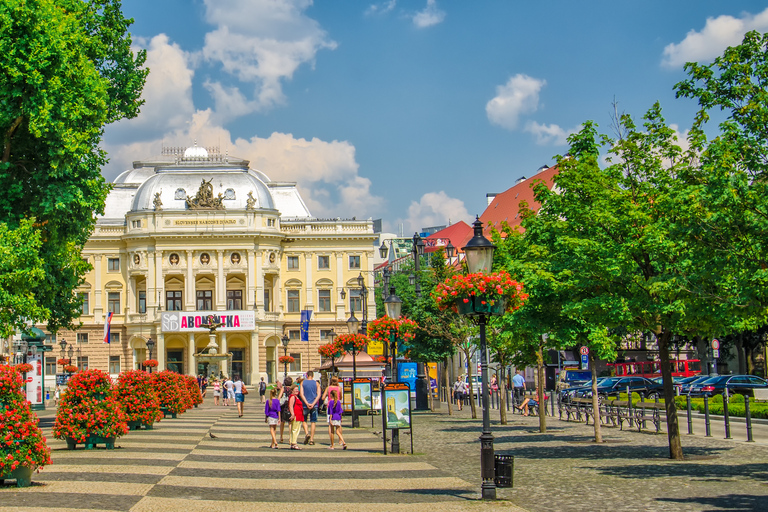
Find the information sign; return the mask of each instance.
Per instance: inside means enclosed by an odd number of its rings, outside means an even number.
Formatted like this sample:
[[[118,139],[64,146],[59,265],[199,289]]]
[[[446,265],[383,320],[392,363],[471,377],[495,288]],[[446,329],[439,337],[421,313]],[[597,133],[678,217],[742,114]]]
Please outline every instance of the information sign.
[[[352,385],[353,407],[354,411],[366,411],[373,408],[373,397],[372,393],[371,380],[367,378],[358,378],[353,381]]]
[[[717,359],[718,357],[719,359],[719,349],[713,349],[713,358]]]
[[[588,355],[582,353],[581,358],[581,370],[585,370],[589,369],[589,362]]]
[[[406,383],[398,383],[385,384],[382,396],[384,429],[411,429],[411,415],[410,386]]]

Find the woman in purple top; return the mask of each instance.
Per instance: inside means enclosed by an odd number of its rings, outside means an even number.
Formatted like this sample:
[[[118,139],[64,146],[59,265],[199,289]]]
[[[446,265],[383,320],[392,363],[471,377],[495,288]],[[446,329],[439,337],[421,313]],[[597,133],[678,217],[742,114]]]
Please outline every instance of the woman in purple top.
[[[334,440],[335,438],[334,433],[338,435],[339,441],[344,451],[347,447],[342,435],[342,421],[343,410],[341,402],[338,399],[338,394],[336,390],[332,390],[330,394],[331,399],[328,405],[328,411],[330,422],[330,428],[334,430],[331,436],[331,444],[329,449],[334,449]]]
[[[276,430],[280,420],[279,418],[281,409],[279,400],[277,397],[278,390],[274,387],[270,392],[270,399],[266,401],[265,408],[265,422],[269,424],[272,441],[270,448],[278,449],[278,444],[276,438]]]

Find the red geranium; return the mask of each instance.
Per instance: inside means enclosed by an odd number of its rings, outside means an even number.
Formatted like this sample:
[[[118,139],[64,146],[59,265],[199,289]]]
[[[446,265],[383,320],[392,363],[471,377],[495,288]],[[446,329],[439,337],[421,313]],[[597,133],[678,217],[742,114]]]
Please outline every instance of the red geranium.
[[[396,338],[401,341],[407,343],[414,339],[419,325],[413,320],[403,317],[398,319],[394,319],[384,316],[371,321],[368,325],[368,333],[371,338],[384,344],[390,343],[391,334],[395,334]]]
[[[146,360],[141,364],[145,367],[157,367],[159,364],[158,360],[150,359],[148,360]]]
[[[27,363],[20,363],[15,366],[16,370],[21,373],[25,373],[30,372],[33,370],[33,366],[31,364]]]
[[[64,366],[63,370],[66,372],[70,373],[74,373],[79,371],[79,368],[76,366],[70,365],[66,365],[68,366]]]
[[[337,336],[334,341],[340,345],[344,351],[351,352],[350,348],[357,352],[361,351],[366,347],[370,340],[369,340],[368,336],[357,333],[345,333]]]
[[[529,296],[523,292],[523,284],[511,279],[510,275],[505,270],[500,272],[488,274],[480,273],[453,275],[437,286],[432,295],[440,310],[451,309],[458,311],[457,303],[461,302],[468,303],[471,297],[478,297],[483,304],[495,305],[499,300],[505,303],[506,311],[512,311],[518,309]]]
[[[54,436],[59,439],[71,438],[77,443],[85,443],[88,436],[96,436],[104,438],[116,438],[128,433],[125,414],[121,405],[117,400],[114,387],[108,374],[99,370],[91,369],[78,372],[70,379],[66,392],[61,400],[53,429]]]
[[[338,341],[334,340],[334,341],[320,346],[318,349],[318,353],[324,358],[329,359],[333,359],[341,355],[344,351],[342,345]]]
[[[13,366],[3,365],[0,369],[0,477],[5,473],[15,470],[20,466],[25,466],[34,470],[51,463],[50,456],[50,450],[47,446],[46,440],[38,426],[38,417],[30,410],[30,405],[21,392],[23,381],[20,373]]]
[[[186,387],[180,374],[167,370],[152,374],[152,378],[159,405],[172,413],[180,414],[186,411],[189,407],[187,406],[190,400]]]
[[[62,366],[66,366],[71,364],[71,359],[65,358],[61,358],[57,360],[57,364]]]
[[[284,364],[291,364],[295,362],[295,359],[291,356],[280,356],[279,359],[279,363]]]
[[[203,401],[199,385],[195,377],[191,376],[183,376],[186,388],[189,398],[188,407],[186,408],[190,408],[196,405],[201,404]]]
[[[117,391],[117,396],[125,411],[127,421],[138,421],[148,426],[164,417],[160,410],[150,375],[140,370],[132,370],[121,373],[118,378]]]

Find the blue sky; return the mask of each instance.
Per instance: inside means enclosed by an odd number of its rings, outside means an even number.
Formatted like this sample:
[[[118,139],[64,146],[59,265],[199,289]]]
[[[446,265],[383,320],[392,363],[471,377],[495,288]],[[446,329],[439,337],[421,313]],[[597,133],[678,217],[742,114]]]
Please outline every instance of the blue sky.
[[[150,74],[144,96],[147,102],[138,118],[108,127],[104,144],[112,161],[103,173],[110,180],[136,160],[159,154],[161,144],[219,146],[221,150],[245,158],[274,180],[296,181],[313,214],[318,217],[383,218],[387,229],[408,234],[422,227],[469,219],[484,210],[486,193],[506,190],[521,176],[530,176],[539,166],[554,164],[554,155],[567,153],[566,136],[589,118],[608,131],[614,97],[620,110],[639,117],[658,99],[668,121],[683,134],[691,122],[695,103],[674,98],[673,85],[684,78],[684,61],[709,61],[730,45],[738,44],[746,30],[768,31],[768,3],[752,1],[639,2],[551,0],[547,2],[415,0],[358,1],[354,0],[127,0],[122,8],[136,22],[131,29],[135,46],[148,49]]]

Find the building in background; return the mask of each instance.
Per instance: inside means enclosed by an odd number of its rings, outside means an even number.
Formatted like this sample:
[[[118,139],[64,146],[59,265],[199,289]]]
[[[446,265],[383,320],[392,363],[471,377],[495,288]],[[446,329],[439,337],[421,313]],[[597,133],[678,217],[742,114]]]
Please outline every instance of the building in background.
[[[273,382],[283,371],[277,359],[283,355],[282,335],[289,336],[288,354],[296,358],[289,371],[305,371],[321,366],[317,348],[331,331],[346,332],[346,320],[354,310],[359,318],[362,306],[356,278],[362,274],[368,287],[373,288],[374,235],[372,220],[314,219],[293,182],[273,181],[262,172],[249,168],[249,162],[197,146],[189,148],[164,148],[159,158],[134,162],[133,167],[116,178],[104,211],[81,255],[94,267],[77,291],[83,299],[82,326],[75,331],[60,331],[57,337],[74,346],[73,363],[82,368],[97,368],[114,374],[139,367],[148,357],[146,341],[151,337],[155,343],[153,358],[158,360],[160,368],[191,375],[208,373],[207,363],[195,356],[209,343],[208,329],[201,326],[212,313],[223,324],[216,333],[219,352],[232,354],[228,373],[239,373],[247,383],[259,381],[259,376]],[[300,341],[301,310],[311,311],[308,341]],[[112,312],[110,343],[104,344],[104,323]],[[368,317],[375,318],[375,304],[371,300]],[[62,354],[48,354],[54,360]]]

